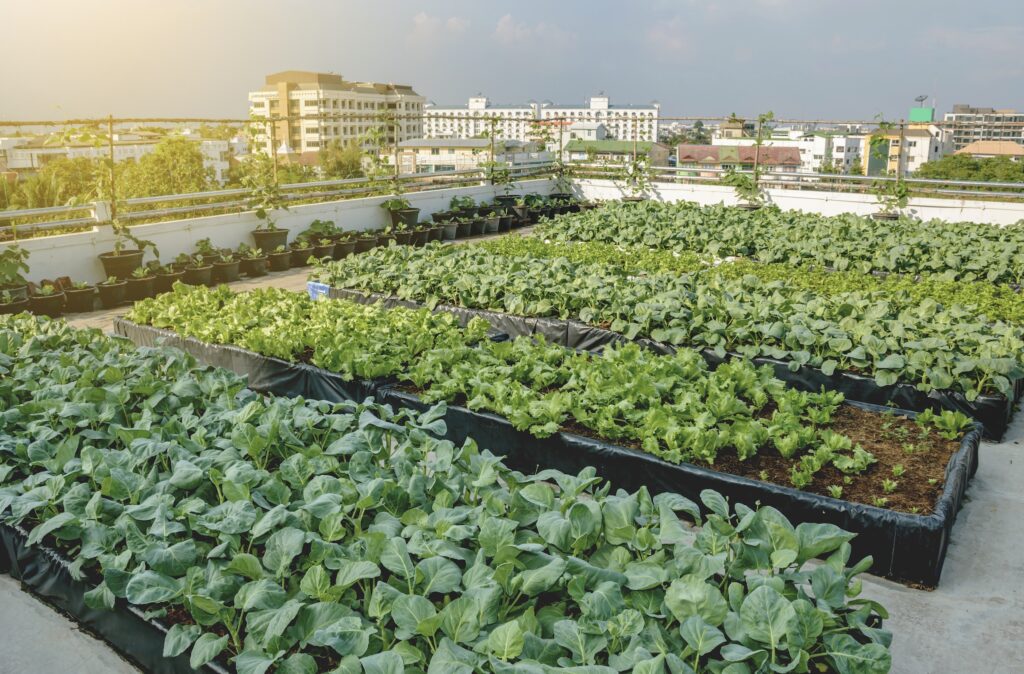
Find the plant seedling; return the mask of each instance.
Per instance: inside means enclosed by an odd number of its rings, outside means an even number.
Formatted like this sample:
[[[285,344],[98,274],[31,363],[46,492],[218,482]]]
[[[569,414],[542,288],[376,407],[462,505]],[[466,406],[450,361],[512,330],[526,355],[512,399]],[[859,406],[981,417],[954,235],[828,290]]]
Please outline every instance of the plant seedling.
[[[896,490],[898,486],[898,481],[890,479],[886,478],[888,479],[883,479],[881,484],[883,491],[887,494],[892,494]]]

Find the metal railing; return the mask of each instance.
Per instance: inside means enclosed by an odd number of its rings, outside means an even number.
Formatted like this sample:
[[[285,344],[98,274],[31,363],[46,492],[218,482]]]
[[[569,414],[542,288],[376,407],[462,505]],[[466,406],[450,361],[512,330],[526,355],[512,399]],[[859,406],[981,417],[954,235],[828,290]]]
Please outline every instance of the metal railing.
[[[401,193],[416,194],[455,187],[490,184],[487,168],[481,168],[459,170],[400,174],[383,178],[354,178],[286,184],[280,186],[283,201],[291,205],[373,196],[396,195],[395,185],[400,186]],[[118,203],[118,219],[137,224],[165,219],[171,216],[184,217],[197,217],[250,210],[247,190],[242,188],[124,199]],[[32,209],[0,210],[0,229],[0,236],[11,239],[48,233],[82,229],[111,222],[109,202],[98,201],[89,204]],[[508,176],[512,182],[548,176],[554,167],[553,162],[531,162],[508,166]],[[17,224],[15,220],[30,220],[56,215],[57,219]],[[88,216],[70,217],[87,210]]]

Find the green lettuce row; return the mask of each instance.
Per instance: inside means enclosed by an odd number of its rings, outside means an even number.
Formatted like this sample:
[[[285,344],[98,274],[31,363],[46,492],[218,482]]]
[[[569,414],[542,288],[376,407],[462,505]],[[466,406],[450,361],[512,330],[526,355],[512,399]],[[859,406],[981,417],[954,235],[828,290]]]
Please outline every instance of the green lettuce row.
[[[1023,375],[1024,334],[1020,327],[990,320],[959,305],[946,306],[882,292],[822,294],[749,275],[736,279],[714,274],[677,272],[641,273],[608,263],[574,262],[563,256],[503,255],[479,246],[446,246],[435,244],[424,248],[390,247],[316,267],[311,277],[335,287],[359,289],[421,302],[431,308],[441,303],[526,316],[573,318],[623,333],[629,338],[643,336],[674,345],[790,361],[793,370],[806,364],[826,371],[854,371],[869,374],[881,387],[905,381],[924,391],[952,389],[972,400],[982,393],[999,393],[1012,397],[1014,381]]]
[[[830,524],[792,524],[773,508],[749,509],[708,491],[701,494],[706,518],[692,501],[670,494],[614,492],[588,469],[573,477],[553,470],[524,476],[470,442],[460,448],[434,437],[443,431],[443,405],[415,417],[370,403],[337,405],[255,395],[226,371],[200,367],[179,351],[131,348],[126,342],[26,316],[0,319],[0,518],[29,528],[29,542],[55,545],[73,558],[72,572],[96,584],[86,602],[99,610],[127,601],[161,617],[173,606],[178,617],[165,640],[165,656],[189,652],[194,668],[215,659],[231,662],[241,674],[385,673],[564,672],[611,674],[622,671],[748,673],[761,670],[887,673],[891,635],[872,625],[885,609],[860,595],[859,575],[871,560],[848,567],[851,535]],[[827,561],[809,568],[805,562],[821,555]]]
[[[1020,285],[1024,282],[1024,223],[1003,227],[967,222],[921,221],[909,218],[892,221],[879,221],[854,215],[828,216],[769,208],[752,211],[733,207],[647,201],[640,203],[612,202],[598,209],[560,216],[538,227],[543,238],[565,241],[585,241],[644,246],[720,257],[735,256],[754,258],[762,262],[861,272],[882,271],[913,275],[935,275],[944,280],[984,281]]]
[[[213,290],[178,283],[172,292],[135,303],[126,318],[140,324],[171,329],[182,335],[218,345],[231,344],[271,357],[292,361],[302,359],[341,375],[345,380],[382,378],[401,372],[405,366],[426,350],[440,347],[474,344],[486,337],[489,326],[484,320],[474,319],[464,330],[454,317],[425,310],[398,309],[390,312],[349,302],[314,302],[307,295],[271,288],[249,293],[234,293],[225,285]]]
[[[523,237],[503,237],[479,244],[491,252],[507,256],[528,256],[542,258],[563,257],[575,263],[602,263],[616,266],[631,274],[674,272],[739,279],[751,274],[765,283],[782,282],[786,287],[806,290],[828,296],[850,293],[883,293],[902,306],[931,301],[950,307],[958,305],[972,313],[995,321],[1024,326],[1024,295],[1009,286],[979,281],[955,281],[943,280],[933,275],[917,278],[896,274],[882,277],[858,272],[842,272],[774,263],[768,264],[745,259],[712,265],[694,253],[649,248],[644,246],[581,241],[544,240],[538,236]]]

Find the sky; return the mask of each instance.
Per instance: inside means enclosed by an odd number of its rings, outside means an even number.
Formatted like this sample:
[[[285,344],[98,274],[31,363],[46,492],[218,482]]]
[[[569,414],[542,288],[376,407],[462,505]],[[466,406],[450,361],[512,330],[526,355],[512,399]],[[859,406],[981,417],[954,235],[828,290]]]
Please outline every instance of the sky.
[[[1024,109],[1024,0],[619,0],[432,0],[0,0],[5,65],[0,71],[0,120],[119,116],[246,117],[248,91],[260,88],[267,73],[292,69],[335,72],[349,79],[405,83],[438,104],[460,103],[480,91],[499,104],[549,99],[557,103],[580,103],[602,89],[617,103],[661,102],[663,115],[719,116],[734,113],[750,118],[768,110],[783,118],[899,119],[918,95],[929,95],[941,113],[956,103]]]

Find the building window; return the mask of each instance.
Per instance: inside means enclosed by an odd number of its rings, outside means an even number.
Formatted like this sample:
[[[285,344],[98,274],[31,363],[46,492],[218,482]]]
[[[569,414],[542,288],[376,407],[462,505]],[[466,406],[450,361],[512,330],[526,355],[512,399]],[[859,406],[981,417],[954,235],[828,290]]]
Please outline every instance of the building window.
[[[431,155],[439,155],[440,153],[440,149],[438,148],[432,148],[430,152],[431,152]]]

